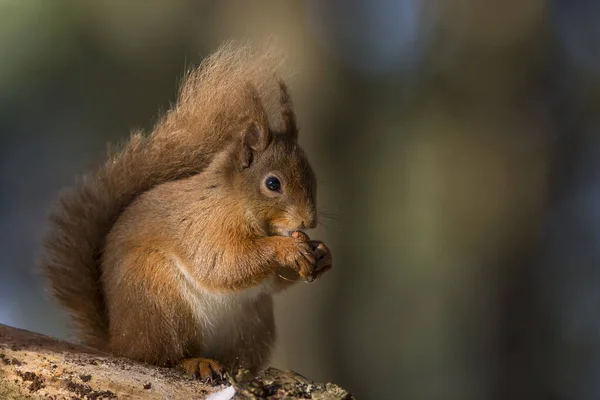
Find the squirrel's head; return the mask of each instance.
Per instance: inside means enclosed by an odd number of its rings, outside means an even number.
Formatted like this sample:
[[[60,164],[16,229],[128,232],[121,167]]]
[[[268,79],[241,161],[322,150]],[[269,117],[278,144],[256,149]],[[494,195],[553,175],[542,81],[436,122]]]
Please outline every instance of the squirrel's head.
[[[298,143],[298,131],[289,93],[284,83],[280,82],[283,129],[275,130],[270,128],[266,113],[255,89],[248,84],[247,94],[251,99],[252,108],[249,118],[245,120],[240,137],[235,147],[236,157],[231,157],[233,164],[230,173],[232,188],[247,206],[244,211],[252,222],[270,235],[290,235],[293,231],[314,228],[317,223],[316,198],[317,187],[315,175],[302,149]]]

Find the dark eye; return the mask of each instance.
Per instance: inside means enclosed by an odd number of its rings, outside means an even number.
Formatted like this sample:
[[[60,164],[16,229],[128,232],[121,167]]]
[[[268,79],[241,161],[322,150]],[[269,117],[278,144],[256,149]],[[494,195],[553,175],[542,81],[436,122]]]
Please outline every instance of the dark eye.
[[[266,179],[265,184],[266,186],[269,190],[274,191],[279,191],[281,187],[281,185],[280,181],[276,177],[270,176]]]

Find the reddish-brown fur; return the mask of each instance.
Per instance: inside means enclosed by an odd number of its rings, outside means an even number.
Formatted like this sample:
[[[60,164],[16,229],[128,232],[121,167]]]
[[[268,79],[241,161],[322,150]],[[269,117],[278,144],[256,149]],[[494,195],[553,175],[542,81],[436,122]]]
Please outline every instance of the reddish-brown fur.
[[[297,130],[291,100],[284,82],[276,80],[279,56],[270,49],[259,53],[246,45],[229,43],[187,75],[176,106],[162,118],[148,137],[135,133],[121,151],[112,156],[101,168],[85,176],[74,189],[64,193],[50,217],[50,229],[45,239],[46,253],[41,264],[56,298],[74,317],[80,338],[88,345],[147,362],[168,366],[192,357],[214,358],[228,367],[260,368],[268,358],[275,335],[271,294],[291,284],[277,272],[289,267],[306,279],[313,279],[331,267],[331,255],[323,244],[295,231],[316,226],[316,184],[314,174],[297,140]],[[278,91],[283,127],[276,129],[269,125],[269,116]],[[185,361],[186,369],[205,371],[218,369],[213,361]],[[283,189],[275,192],[265,187],[266,176],[277,176]]]

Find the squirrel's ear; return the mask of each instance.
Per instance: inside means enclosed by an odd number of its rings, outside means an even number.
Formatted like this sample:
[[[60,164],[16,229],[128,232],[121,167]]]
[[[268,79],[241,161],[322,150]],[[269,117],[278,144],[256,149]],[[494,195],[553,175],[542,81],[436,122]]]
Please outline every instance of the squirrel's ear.
[[[240,160],[242,169],[249,167],[252,163],[255,155],[265,150],[268,146],[270,142],[270,133],[268,127],[259,126],[256,122],[252,121],[246,128],[243,133],[242,138],[241,155]]]
[[[254,158],[254,155],[265,150],[268,146],[271,139],[267,114],[256,89],[251,83],[246,83],[246,94],[250,100],[250,122],[246,127],[242,135],[242,144],[241,165],[242,169],[250,166]]]

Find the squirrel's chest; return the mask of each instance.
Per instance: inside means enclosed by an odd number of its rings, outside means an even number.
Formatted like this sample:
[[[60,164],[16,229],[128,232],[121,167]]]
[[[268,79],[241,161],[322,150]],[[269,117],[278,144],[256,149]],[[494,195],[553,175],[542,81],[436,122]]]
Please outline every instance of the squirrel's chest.
[[[201,330],[203,347],[211,355],[230,353],[241,346],[250,345],[259,338],[264,338],[265,335],[270,336],[273,329],[273,315],[272,298],[268,281],[263,284],[235,293],[218,294],[199,289],[189,292],[186,299]]]
[[[242,346],[254,347],[253,341],[260,340],[264,342],[269,342],[268,337],[274,337],[274,327],[272,297],[273,277],[268,278],[258,285],[241,291],[221,293],[208,290],[199,285],[189,274],[186,269],[179,266],[183,278],[180,282],[180,287],[183,299],[188,305],[201,334],[202,347],[208,356],[225,358],[232,355]]]

